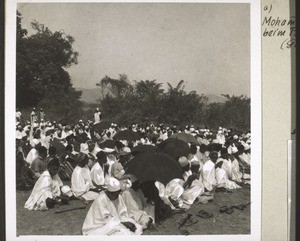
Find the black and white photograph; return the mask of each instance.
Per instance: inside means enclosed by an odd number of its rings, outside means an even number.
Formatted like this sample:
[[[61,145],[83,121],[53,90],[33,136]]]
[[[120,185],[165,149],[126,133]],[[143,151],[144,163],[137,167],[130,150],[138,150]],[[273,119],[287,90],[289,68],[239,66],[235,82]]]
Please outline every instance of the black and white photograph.
[[[138,2],[24,1],[16,2],[14,19],[15,53],[12,57],[14,65],[11,86],[11,119],[10,158],[6,162],[10,172],[6,176],[10,184],[9,195],[11,199],[6,208],[10,208],[11,235],[20,240],[32,237],[36,240],[49,240],[71,236],[79,240],[90,238],[94,240],[108,236],[144,235],[155,238],[176,237],[209,240],[260,240],[261,161],[260,110],[259,37],[254,30],[259,1],[246,1]]]

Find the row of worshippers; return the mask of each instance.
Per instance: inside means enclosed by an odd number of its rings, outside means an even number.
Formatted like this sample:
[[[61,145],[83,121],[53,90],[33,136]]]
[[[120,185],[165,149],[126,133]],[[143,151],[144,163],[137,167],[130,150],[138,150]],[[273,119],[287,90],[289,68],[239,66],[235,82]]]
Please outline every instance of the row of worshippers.
[[[92,165],[90,169],[88,164],[90,160],[87,154],[80,152],[77,157],[77,165],[73,171],[71,181],[71,195],[86,201],[94,201],[85,219],[82,230],[83,234],[132,234],[130,233],[140,234],[143,228],[147,228],[151,223],[155,222],[156,216],[156,208],[157,202],[147,202],[147,195],[143,192],[142,185],[138,186],[138,181],[133,176],[125,174],[123,166],[130,158],[127,147],[124,147],[120,155],[112,154],[107,155],[103,151],[97,152],[97,162]],[[183,208],[187,208],[196,201],[205,203],[209,200],[213,199],[213,193],[216,187],[221,187],[229,189],[240,188],[234,181],[239,182],[242,177],[238,169],[238,165],[234,165],[237,161],[233,156],[228,153],[226,148],[221,149],[220,153],[213,151],[209,152],[205,147],[205,145],[201,145],[199,151],[196,146],[192,146],[191,153],[188,157],[180,157],[178,160],[183,172],[183,179],[176,179],[172,180],[165,186],[158,181],[154,182],[158,196],[162,200],[164,204],[172,209]],[[35,210],[49,208],[55,203],[60,201],[58,187],[64,187],[56,171],[52,176],[50,169],[54,159],[57,166],[59,166],[59,161],[55,157],[48,162],[48,169],[41,174],[28,200],[25,205],[26,208]],[[50,189],[56,192],[48,195],[42,189]],[[123,224],[129,222],[132,224]]]
[[[68,126],[64,129],[66,136],[65,138],[57,139],[57,133],[61,130],[58,128],[56,129],[52,127],[44,130],[41,128],[31,128],[27,136],[18,126],[16,138],[20,144],[17,149],[17,154],[21,152],[23,154],[18,156],[17,160],[26,160],[25,166],[29,166],[33,172],[33,178],[36,180],[45,169],[45,160],[50,157],[56,155],[56,151],[54,147],[50,147],[51,140],[56,139],[64,144],[66,155],[64,156],[60,156],[61,166],[60,177],[64,180],[69,180],[76,165],[75,158],[79,151],[82,151],[82,143],[89,143],[89,145],[83,145],[84,152],[93,160],[89,163],[95,163],[96,153],[99,149],[97,143],[91,142],[87,132],[83,132],[83,129],[77,127],[84,127],[84,125],[81,121],[73,128],[77,129],[73,132],[72,128]],[[223,128],[219,128],[217,135],[222,135],[228,138],[222,146],[223,148],[227,148],[227,152],[236,159],[237,159],[243,173],[243,175],[245,170],[249,170],[251,163],[250,149],[251,137],[250,133],[243,135],[239,138],[235,136],[228,136],[228,132]],[[163,140],[159,137],[157,141],[155,138],[149,139],[143,137],[134,144],[123,141],[123,144],[133,146],[139,144],[145,144],[146,139],[146,144],[157,145]],[[222,145],[213,139],[205,138],[209,130],[205,130],[202,140],[206,141],[210,144]],[[183,132],[193,134],[196,130],[192,127],[187,127]],[[161,126],[157,128],[153,125],[150,125],[153,134],[157,133],[157,129],[165,129]],[[143,131],[141,127],[133,124],[132,129],[134,131]],[[117,125],[113,124],[109,129],[113,134]],[[208,147],[207,143],[203,143],[199,146]],[[17,178],[22,179],[23,175],[17,175]],[[20,161],[21,165],[17,166],[23,166],[24,161]],[[175,132],[176,128],[172,128],[172,132]],[[47,149],[49,154],[47,156],[45,148]],[[17,171],[22,172],[21,167]],[[76,145],[78,151],[74,150]],[[220,155],[220,150],[218,150]]]

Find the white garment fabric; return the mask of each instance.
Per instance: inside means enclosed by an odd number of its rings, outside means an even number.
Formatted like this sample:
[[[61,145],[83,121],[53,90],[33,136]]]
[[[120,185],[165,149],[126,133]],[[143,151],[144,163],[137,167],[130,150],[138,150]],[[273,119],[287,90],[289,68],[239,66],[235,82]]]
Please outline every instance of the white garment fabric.
[[[99,193],[93,191],[89,191],[90,188],[95,188],[92,182],[91,178],[91,174],[89,169],[87,165],[83,167],[76,166],[73,171],[71,178],[71,188],[73,193],[75,197],[81,197],[88,201],[96,199],[99,195]]]
[[[129,189],[124,190],[121,195],[127,208],[128,213],[129,217],[130,217],[143,227],[143,229],[147,228],[148,223],[150,219],[150,217],[143,209],[143,200],[140,200],[140,197],[138,197],[138,193],[133,190],[132,188],[127,188]]]
[[[61,195],[60,187],[64,186],[61,180],[57,174],[53,177],[52,178],[48,170],[45,170],[41,175],[35,184],[31,194],[26,202],[24,207],[28,209],[29,210],[47,210],[46,201],[47,198],[52,198],[50,199],[57,197]]]
[[[87,214],[83,224],[82,231],[83,235],[138,235],[142,234],[142,227],[131,218],[130,218],[126,207],[121,194],[115,201],[111,201],[108,197],[105,192],[101,192],[99,196],[95,200],[91,206]],[[137,228],[134,233],[124,226],[121,222],[130,222],[134,224]]]
[[[250,166],[251,164],[251,156],[249,154],[243,153],[239,155],[239,158],[245,162]]]
[[[102,168],[98,162],[96,162],[92,168],[91,171],[91,179],[95,184],[100,185],[104,185],[105,181],[105,176],[104,172]]]
[[[177,178],[172,180],[165,186],[161,183],[157,181],[156,180],[155,185],[158,189],[160,198],[164,201],[165,204],[170,206],[173,209],[175,209],[174,205],[173,205],[169,199],[169,197],[174,200],[178,202],[179,207],[181,207],[185,204],[190,205],[194,202],[196,198],[202,194],[204,190],[200,181],[198,180],[194,180],[191,185],[191,186],[185,189],[184,190],[183,186],[188,177],[191,172],[189,173],[185,173],[184,175],[184,179],[186,180],[179,179]]]
[[[217,184],[215,173],[215,164],[210,160],[208,160],[203,166],[201,176],[203,184],[203,185],[208,191],[212,191],[213,189]]]
[[[34,160],[38,157],[38,151],[34,148],[32,148],[29,152],[26,157],[26,162],[29,163],[30,166],[33,161]]]
[[[235,159],[232,162],[232,174],[231,179],[234,181],[240,182],[242,181],[242,177],[244,175],[240,172],[239,163],[237,160],[238,159],[233,158]]]
[[[101,112],[95,112],[94,115],[94,124],[96,124],[100,122],[100,116]]]
[[[215,171],[217,184],[217,187],[223,187],[227,189],[237,189],[241,187],[238,185],[233,181],[231,181],[229,180],[225,170],[221,168],[217,168]]]

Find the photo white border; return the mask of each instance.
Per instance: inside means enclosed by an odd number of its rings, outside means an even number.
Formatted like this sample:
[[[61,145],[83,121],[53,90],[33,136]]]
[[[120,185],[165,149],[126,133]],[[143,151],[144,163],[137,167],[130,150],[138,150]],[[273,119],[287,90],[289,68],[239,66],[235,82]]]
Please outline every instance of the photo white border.
[[[251,168],[251,234],[247,235],[192,235],[188,236],[170,235],[157,236],[152,235],[148,236],[130,236],[130,240],[158,240],[162,239],[170,241],[175,239],[215,241],[222,241],[226,240],[237,241],[257,241],[261,240],[261,208],[262,194],[261,190],[262,156],[262,124],[261,71],[261,0],[233,0],[229,1],[223,0],[215,0],[211,1],[207,0],[189,1],[159,1],[155,0],[149,1],[127,1],[131,3],[136,2],[162,2],[169,3],[173,2],[196,3],[250,3],[250,8],[251,52],[251,137],[252,141],[251,152],[252,161]],[[15,32],[17,3],[56,3],[63,2],[67,3],[72,2],[77,3],[82,2],[86,3],[99,2],[127,2],[123,0],[99,1],[67,0],[39,0],[32,1],[18,0],[7,0],[5,6],[5,114],[4,118],[5,122],[5,164],[6,214],[6,241],[19,240],[42,241],[55,240],[117,240],[125,237],[121,236],[117,237],[100,236],[66,236],[62,235],[56,236],[53,235],[49,236],[44,235],[34,236],[16,236],[16,186],[15,175],[9,175],[9,173],[15,173],[15,107],[16,102],[15,98],[16,80],[15,82],[16,64],[16,36]]]

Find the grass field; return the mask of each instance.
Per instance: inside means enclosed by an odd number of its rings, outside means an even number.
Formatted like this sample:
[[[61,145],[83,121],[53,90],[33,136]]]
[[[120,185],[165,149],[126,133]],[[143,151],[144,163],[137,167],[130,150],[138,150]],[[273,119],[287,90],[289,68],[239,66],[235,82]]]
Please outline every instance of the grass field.
[[[163,222],[156,224],[155,229],[151,230],[145,230],[143,235],[189,235],[230,234],[250,234],[250,226],[251,217],[250,213],[251,205],[248,206],[243,210],[234,209],[233,214],[221,213],[219,211],[220,207],[225,205],[229,206],[234,205],[250,203],[250,187],[244,187],[230,192],[217,192],[214,199],[206,204],[194,203],[190,209],[184,212],[177,213]],[[32,191],[17,191],[16,195],[17,209],[17,235],[82,235],[81,230],[83,222],[91,204],[88,204],[85,209],[80,209],[57,214],[56,211],[85,206],[81,201],[77,200],[70,201],[70,205],[62,206],[58,206],[51,210],[45,211],[30,211],[24,208],[24,204]],[[205,219],[195,215],[201,210],[213,213],[213,217]],[[189,222],[179,229],[180,222],[190,213],[192,216]]]

